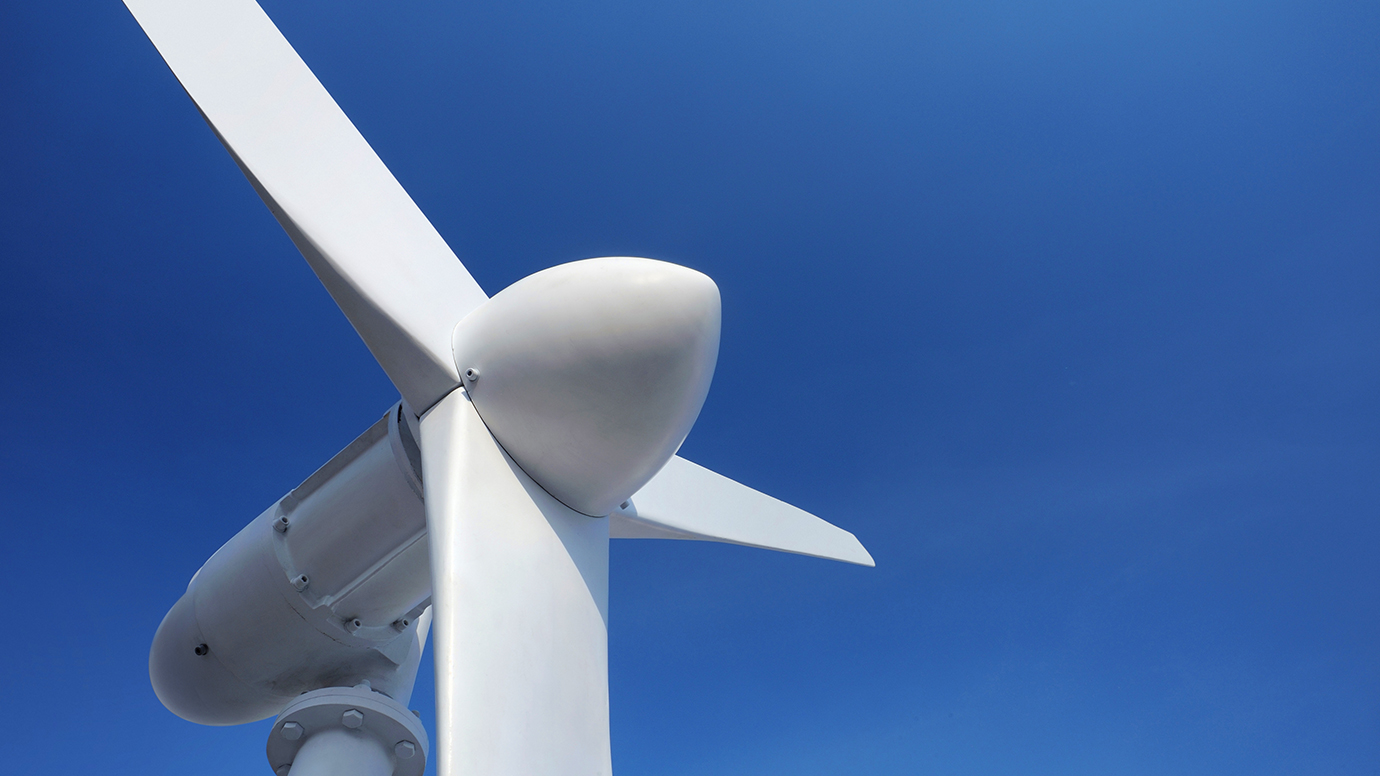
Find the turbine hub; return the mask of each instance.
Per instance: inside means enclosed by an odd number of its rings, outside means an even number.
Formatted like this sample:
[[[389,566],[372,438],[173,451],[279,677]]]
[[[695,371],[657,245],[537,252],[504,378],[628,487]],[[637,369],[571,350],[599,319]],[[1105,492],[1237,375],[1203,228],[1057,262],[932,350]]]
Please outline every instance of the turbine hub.
[[[516,282],[463,319],[453,331],[453,352],[467,392],[487,427],[517,465],[553,496],[578,512],[604,517],[651,479],[674,455],[698,416],[712,379],[719,345],[721,304],[717,286],[706,275],[678,265],[642,258],[616,257],[583,260],[553,267]]]

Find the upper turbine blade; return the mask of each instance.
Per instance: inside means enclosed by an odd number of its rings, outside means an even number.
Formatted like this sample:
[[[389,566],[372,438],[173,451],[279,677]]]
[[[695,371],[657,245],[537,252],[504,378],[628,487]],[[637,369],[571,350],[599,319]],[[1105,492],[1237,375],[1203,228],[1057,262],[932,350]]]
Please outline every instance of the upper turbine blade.
[[[538,774],[609,776],[611,771],[607,669],[608,520],[585,516],[560,503],[523,473],[489,432],[463,389],[449,394],[421,418],[421,448],[433,585],[438,775],[531,776]]]
[[[423,412],[460,382],[451,353],[450,333],[458,321],[488,298],[447,245],[255,0],[125,0],[126,4],[228,151],[273,213],[414,411]]]
[[[852,534],[800,509],[759,492],[682,458],[676,456],[649,482],[630,499],[628,507],[611,513],[609,530],[611,538],[650,538],[718,541],[842,561],[870,567],[876,565],[869,553]]]

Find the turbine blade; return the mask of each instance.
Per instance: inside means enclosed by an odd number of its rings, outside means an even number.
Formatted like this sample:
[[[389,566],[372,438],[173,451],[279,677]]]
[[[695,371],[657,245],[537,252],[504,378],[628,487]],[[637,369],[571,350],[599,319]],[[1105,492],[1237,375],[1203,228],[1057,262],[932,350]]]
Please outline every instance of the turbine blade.
[[[455,324],[488,297],[265,13],[253,0],[125,0],[126,4],[216,134],[414,411],[423,412],[460,382],[451,354],[450,334]]]
[[[533,774],[610,774],[607,644],[608,520],[581,515],[557,501],[522,472],[488,431],[463,389],[447,396],[421,418],[421,448],[432,569],[434,620],[432,626],[436,678],[438,775],[529,776]]]
[[[800,509],[759,492],[680,457],[676,456],[629,501],[629,506],[610,514],[610,537],[615,538],[650,538],[716,541],[836,560],[872,567],[876,563],[854,535]]]

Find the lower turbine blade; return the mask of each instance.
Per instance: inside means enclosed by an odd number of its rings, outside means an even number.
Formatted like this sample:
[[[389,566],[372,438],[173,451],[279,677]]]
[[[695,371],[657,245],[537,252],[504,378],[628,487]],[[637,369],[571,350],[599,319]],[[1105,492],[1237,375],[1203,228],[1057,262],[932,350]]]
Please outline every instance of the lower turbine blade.
[[[585,517],[555,500],[516,466],[489,432],[462,389],[443,399],[421,419],[421,445],[433,581],[433,634],[436,675],[438,776],[524,776],[566,774],[584,776],[611,774],[607,671],[608,520]]]

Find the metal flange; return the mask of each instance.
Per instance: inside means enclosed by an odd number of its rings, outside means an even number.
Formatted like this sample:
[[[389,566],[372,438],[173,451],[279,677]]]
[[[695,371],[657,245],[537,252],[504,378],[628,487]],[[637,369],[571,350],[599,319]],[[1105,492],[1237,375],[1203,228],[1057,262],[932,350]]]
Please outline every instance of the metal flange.
[[[428,737],[420,720],[402,704],[362,684],[358,686],[326,688],[303,694],[289,704],[277,718],[268,738],[266,751],[270,766],[278,776],[286,776],[307,742],[322,733],[329,732],[334,736],[344,734],[361,742],[370,741],[392,764],[391,776],[423,776],[429,749]]]

